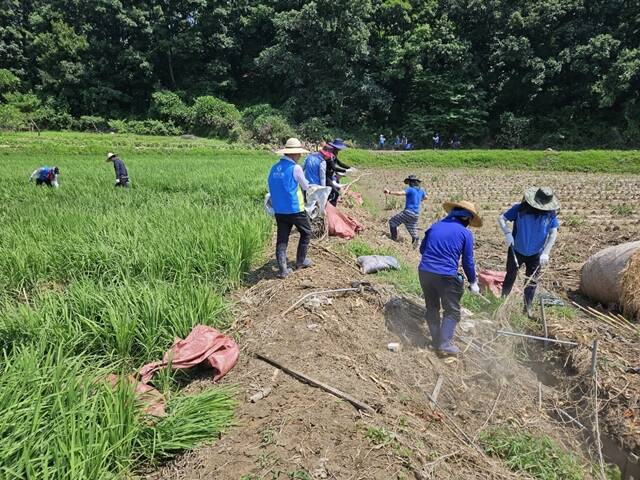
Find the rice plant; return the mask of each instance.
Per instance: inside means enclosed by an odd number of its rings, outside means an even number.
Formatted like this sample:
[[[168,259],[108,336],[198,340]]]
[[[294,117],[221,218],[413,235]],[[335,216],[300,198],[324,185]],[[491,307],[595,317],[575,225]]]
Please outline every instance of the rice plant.
[[[55,479],[114,478],[134,474],[139,464],[160,461],[205,441],[213,441],[232,422],[234,403],[232,390],[216,388],[188,397],[175,390],[178,384],[167,377],[159,380],[168,399],[167,416],[158,421],[146,418],[126,381],[113,386],[102,381],[109,373],[124,377],[147,362],[161,357],[176,337],[185,337],[196,324],[207,324],[223,330],[230,324],[223,296],[239,284],[270,238],[271,222],[261,209],[266,173],[272,158],[266,153],[230,149],[218,142],[118,136],[45,133],[41,136],[26,134],[1,134],[3,167],[9,172],[0,192],[0,348],[0,478]],[[117,151],[127,163],[133,184],[127,192],[113,189],[113,171],[103,158],[107,150]],[[26,180],[31,171],[44,163],[61,167],[61,189],[37,188]]]

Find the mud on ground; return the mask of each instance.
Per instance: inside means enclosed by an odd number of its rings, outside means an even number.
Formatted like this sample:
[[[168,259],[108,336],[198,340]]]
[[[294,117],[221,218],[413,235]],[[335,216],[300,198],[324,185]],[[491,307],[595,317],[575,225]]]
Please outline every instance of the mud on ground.
[[[585,466],[594,460],[582,446],[580,428],[557,422],[557,408],[564,405],[567,385],[543,385],[532,370],[517,361],[513,353],[514,341],[503,338],[496,342],[497,320],[476,314],[466,318],[470,326],[458,342],[466,352],[461,359],[447,364],[428,349],[421,299],[403,296],[371,275],[364,277],[338,246],[343,241],[332,239],[314,243],[309,254],[316,264],[281,281],[274,277],[275,266],[270,261],[252,273],[248,287],[235,296],[236,327],[242,348],[241,360],[223,381],[239,386],[238,424],[213,445],[202,447],[148,477],[160,479],[428,479],[529,478],[510,471],[502,461],[487,457],[478,448],[477,434],[491,426],[508,424],[549,436],[560,445],[577,454]],[[609,203],[637,202],[640,180],[634,177],[518,173],[478,170],[464,172],[379,170],[361,178],[357,186],[367,200],[364,208],[342,206],[367,226],[360,239],[372,245],[393,249],[407,265],[417,265],[418,255],[407,243],[394,244],[386,236],[386,222],[392,211],[386,210],[382,187],[399,188],[406,173],[421,174],[430,193],[422,217],[423,226],[441,216],[440,204],[446,199],[465,198],[477,202],[486,218],[485,226],[477,232],[477,261],[482,268],[501,269],[504,258],[502,238],[493,218],[521,197],[524,186],[541,183],[553,185],[563,202],[562,228],[546,285],[564,294],[576,288],[580,264],[592,251],[637,235],[636,212],[629,218],[618,218],[608,213]],[[350,404],[319,389],[306,385],[255,357],[258,352],[343,391],[375,408],[378,413],[359,412]],[[283,315],[298,299],[311,292],[351,287],[353,281],[372,281],[372,287],[356,292],[322,295]],[[435,406],[430,405],[429,397],[441,375],[444,381]],[[577,359],[574,379],[589,380]],[[572,330],[561,324],[557,335],[571,336]],[[400,352],[388,351],[388,342],[400,342]],[[250,397],[263,390],[268,395],[252,403]]]

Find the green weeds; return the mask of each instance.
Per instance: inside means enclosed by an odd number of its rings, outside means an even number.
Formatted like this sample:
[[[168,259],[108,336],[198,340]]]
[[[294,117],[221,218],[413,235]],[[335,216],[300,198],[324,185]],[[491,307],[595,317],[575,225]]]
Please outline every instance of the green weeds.
[[[460,168],[497,168],[502,169],[589,172],[616,173],[640,173],[640,152],[627,150],[601,150],[567,151],[556,152],[552,155],[544,151],[520,150],[420,150],[411,152],[392,154],[377,151],[357,150],[352,149],[345,152],[345,161],[356,166],[420,166],[426,168],[437,167]]]
[[[536,436],[528,432],[506,427],[497,427],[483,432],[479,438],[487,454],[501,458],[512,471],[527,474],[535,479],[546,480],[583,480],[584,476],[584,468],[573,455],[561,449],[553,443],[551,439],[545,436]]]
[[[611,213],[615,215],[625,217],[632,216],[636,211],[633,205],[628,204],[624,203],[618,205],[612,206],[610,209]]]

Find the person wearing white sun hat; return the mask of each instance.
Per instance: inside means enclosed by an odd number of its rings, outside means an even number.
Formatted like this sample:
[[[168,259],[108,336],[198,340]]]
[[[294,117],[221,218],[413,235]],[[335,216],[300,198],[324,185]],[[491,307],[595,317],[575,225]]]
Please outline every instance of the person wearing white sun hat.
[[[300,234],[296,257],[296,268],[307,268],[313,264],[306,256],[312,233],[310,222],[306,212],[303,192],[310,186],[299,163],[301,155],[309,153],[297,138],[289,138],[283,149],[277,151],[281,156],[280,160],[271,168],[268,178],[268,186],[277,225],[276,257],[280,278],[286,278],[291,272],[287,263],[287,247],[291,231],[294,225]]]
[[[129,181],[128,172],[124,163],[115,153],[109,152],[107,155],[107,162],[113,162],[116,178],[115,183],[115,187],[120,187],[127,188],[129,185]]]

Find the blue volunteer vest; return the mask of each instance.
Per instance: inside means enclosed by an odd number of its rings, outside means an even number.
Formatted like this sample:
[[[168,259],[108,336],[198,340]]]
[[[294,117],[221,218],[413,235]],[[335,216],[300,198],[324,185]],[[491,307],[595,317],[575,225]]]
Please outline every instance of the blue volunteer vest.
[[[45,167],[41,168],[39,173],[38,176],[38,180],[43,181],[47,181],[49,176],[49,173],[52,172],[53,168],[49,167]]]
[[[321,164],[324,160],[320,152],[310,154],[310,155],[306,157],[304,164],[304,173],[307,180],[310,184],[321,185],[320,170]]]
[[[296,163],[285,157],[279,160],[271,169],[268,179],[268,183],[273,209],[276,214],[289,214],[304,212],[304,200],[302,191],[293,175],[294,168]]]

